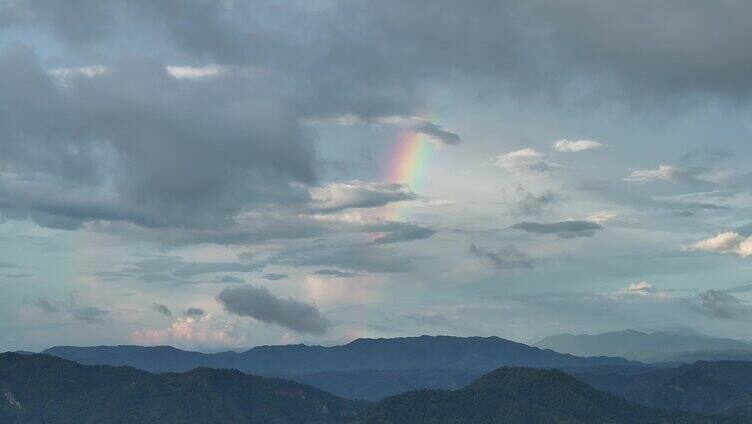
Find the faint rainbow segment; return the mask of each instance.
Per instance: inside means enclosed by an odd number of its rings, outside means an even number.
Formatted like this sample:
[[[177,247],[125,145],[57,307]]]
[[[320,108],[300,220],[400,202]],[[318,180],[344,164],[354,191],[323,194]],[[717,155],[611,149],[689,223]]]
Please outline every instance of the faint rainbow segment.
[[[419,193],[425,189],[426,182],[426,172],[434,147],[432,143],[427,136],[414,132],[403,132],[397,137],[389,155],[384,174],[384,178],[387,182],[405,184],[415,193]],[[389,205],[386,209],[386,218],[391,220],[410,219],[410,205],[403,202],[399,202]]]

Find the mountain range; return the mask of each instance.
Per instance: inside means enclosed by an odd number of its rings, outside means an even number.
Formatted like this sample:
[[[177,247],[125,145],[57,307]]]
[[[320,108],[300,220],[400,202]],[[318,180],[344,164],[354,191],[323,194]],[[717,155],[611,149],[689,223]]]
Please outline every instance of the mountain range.
[[[598,357],[584,358],[538,348],[495,337],[476,337],[423,336],[391,339],[359,339],[344,345],[328,347],[303,345],[259,346],[244,352],[224,352],[208,354],[181,350],[171,347],[111,346],[79,347],[59,346],[42,352],[86,365],[125,365],[151,372],[184,372],[199,367],[236,369],[246,373],[287,378],[322,389],[346,398],[376,400],[407,391],[426,388],[441,389],[459,389],[484,373],[503,366],[514,366],[540,368],[560,368],[591,372],[597,368],[606,368],[610,373],[616,368],[625,369],[644,365],[619,358]]]
[[[246,373],[281,376],[348,370],[406,370],[439,369],[489,371],[502,366],[514,366],[540,368],[561,367],[583,367],[607,365],[638,365],[622,358],[606,357],[580,357],[531,346],[496,337],[419,336],[415,337],[380,339],[358,339],[344,345],[331,347],[300,345],[258,346],[244,352],[224,352],[208,354],[186,351],[167,346],[152,347],[132,346],[106,346],[84,347],[61,346],[53,347],[41,352],[87,365],[126,365],[152,372],[181,372],[200,367],[237,369]]]
[[[592,335],[584,334],[577,335],[563,334],[545,337],[534,345],[538,347],[579,356],[614,356],[642,362],[693,362],[697,360],[752,360],[752,343],[735,339],[711,337],[695,334],[682,334],[661,332],[647,333],[634,330],[626,330]]]
[[[406,392],[372,404],[344,399],[314,388],[287,380],[246,375],[238,371],[201,368],[182,373],[154,374],[128,367],[102,366],[86,366],[47,355],[6,353],[0,355],[0,423],[101,423],[140,424],[161,423],[316,424],[540,424],[635,423],[730,424],[749,422],[743,415],[706,415],[655,409],[635,404],[590,386],[560,370],[506,367],[489,372],[459,390],[423,390]]]

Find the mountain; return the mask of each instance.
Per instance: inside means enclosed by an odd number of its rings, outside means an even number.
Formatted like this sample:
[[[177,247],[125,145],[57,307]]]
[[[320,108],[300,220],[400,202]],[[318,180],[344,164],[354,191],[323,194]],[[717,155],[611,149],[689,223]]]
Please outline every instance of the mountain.
[[[700,362],[675,368],[657,369],[636,375],[602,374],[577,374],[579,379],[597,388],[608,391],[625,399],[645,405],[677,410],[713,413],[721,413],[748,409],[752,412],[752,362],[724,362]]]
[[[699,361],[752,361],[752,350],[703,350],[699,351],[682,352],[668,355],[661,358],[661,361],[656,363],[656,365],[672,365],[676,366],[687,363],[693,363]]]
[[[139,423],[165,423],[332,424],[345,423],[360,410],[363,404],[346,400],[314,388],[290,381],[246,375],[238,371],[201,368],[185,373],[153,374],[127,367],[97,366],[83,366],[73,362],[46,355],[21,355],[13,353],[2,353],[0,359],[0,423]]]
[[[331,371],[291,376],[292,380],[319,388],[339,396],[351,399],[378,400],[404,392],[422,389],[457,389],[462,388],[482,375],[480,371],[450,370],[348,370],[346,371]]]
[[[417,337],[382,339],[358,339],[344,345],[330,347],[301,345],[259,346],[241,353],[227,352],[208,354],[185,351],[170,347],[113,346],[81,347],[58,346],[42,352],[88,365],[126,365],[152,372],[181,372],[200,367],[237,369],[247,373],[270,376],[287,376],[332,371],[355,370],[418,370],[431,369],[489,371],[502,366],[519,366],[539,368],[562,367],[583,367],[613,365],[639,365],[621,358],[595,357],[584,358],[543,349],[495,337],[472,337],[423,336]]]
[[[612,424],[653,423],[717,423],[724,422],[723,418],[662,411],[632,404],[613,395],[597,390],[558,370],[546,370],[523,368],[501,368],[482,377],[464,389],[452,391],[440,390],[426,390],[410,392],[385,399],[353,420],[352,424],[521,424],[552,423],[565,424],[608,423]]]
[[[563,334],[545,337],[534,346],[580,356],[615,356],[643,362],[659,362],[674,361],[678,355],[699,351],[745,351],[752,354],[752,343],[726,338],[715,338],[698,335],[672,334],[663,332],[647,333],[634,330],[604,333],[592,335],[583,334],[579,335]]]

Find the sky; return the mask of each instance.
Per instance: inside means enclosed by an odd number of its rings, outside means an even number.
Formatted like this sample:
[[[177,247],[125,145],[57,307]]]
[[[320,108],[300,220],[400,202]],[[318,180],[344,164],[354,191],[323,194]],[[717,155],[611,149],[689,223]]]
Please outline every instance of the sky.
[[[255,345],[300,343],[339,344],[361,337],[395,337],[431,334],[497,336],[531,344],[546,335],[635,329],[685,332],[748,339],[752,308],[752,100],[751,3],[743,1],[553,1],[257,0],[68,0],[2,0],[0,12],[0,350],[39,350],[55,345],[170,345],[199,351],[242,350]]]

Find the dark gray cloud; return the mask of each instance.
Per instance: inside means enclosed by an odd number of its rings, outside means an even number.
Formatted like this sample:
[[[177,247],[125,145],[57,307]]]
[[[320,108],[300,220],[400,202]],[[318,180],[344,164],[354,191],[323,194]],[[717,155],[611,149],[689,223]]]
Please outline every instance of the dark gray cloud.
[[[533,194],[532,192],[528,191],[521,187],[518,187],[517,192],[519,199],[514,206],[513,210],[515,214],[523,216],[537,216],[551,209],[554,205],[560,201],[559,197],[552,191],[546,191],[538,195]]]
[[[392,126],[404,131],[416,132],[425,135],[430,139],[443,145],[456,145],[460,143],[461,139],[459,135],[447,130],[432,122],[422,118],[416,117],[393,116],[389,117],[383,117],[376,120],[377,124]]]
[[[305,81],[306,107],[314,108],[313,99],[327,99],[314,105],[325,112],[344,108],[368,116],[408,106],[397,87],[409,92],[422,81],[446,78],[468,77],[492,87],[500,82],[515,82],[520,92],[535,89],[553,91],[572,82],[593,81],[607,88],[615,85],[623,93],[660,98],[672,93],[713,93],[734,97],[750,91],[752,80],[746,71],[752,64],[752,58],[743,42],[752,35],[746,21],[752,9],[746,2],[732,0],[714,8],[702,3],[685,4],[682,0],[622,2],[581,0],[553,5],[543,0],[524,2],[482,0],[471,4],[458,0],[440,0],[427,5],[416,1],[366,0],[324,3],[309,8],[289,4],[282,8],[261,0],[244,2],[168,1],[159,2],[114,0],[104,2],[70,1],[63,8],[56,1],[8,2],[0,13],[0,25],[27,25],[50,30],[79,49],[93,43],[104,43],[138,34],[153,42],[130,45],[153,54],[179,49],[181,54],[208,62],[231,63],[254,63],[294,75],[297,80]]]
[[[312,183],[315,179],[315,154],[308,134],[301,125],[300,119],[272,85],[251,78],[233,77],[199,80],[179,80],[168,75],[163,65],[147,59],[131,58],[109,65],[106,71],[91,77],[76,75],[66,79],[64,87],[45,71],[29,48],[17,47],[0,52],[0,71],[4,76],[0,89],[0,98],[17,99],[11,104],[0,105],[3,143],[0,147],[0,162],[6,173],[0,184],[0,205],[11,217],[28,217],[43,225],[69,229],[89,221],[122,221],[149,228],[175,228],[205,231],[234,225],[234,218],[242,209],[274,204],[305,204],[309,194],[289,183]]]
[[[76,308],[70,311],[71,316],[75,319],[89,324],[93,324],[102,322],[102,318],[106,315],[110,313],[110,311],[100,309],[96,307],[82,307]]]
[[[162,304],[154,303],[151,308],[155,311],[163,315],[170,317],[172,317],[172,313],[171,311],[166,305]]]
[[[485,260],[495,268],[500,270],[519,269],[532,269],[535,262],[531,256],[512,247],[507,247],[499,251],[492,251],[478,247],[476,244],[472,243],[469,248],[469,253],[474,256]]]
[[[294,300],[292,298],[284,299],[276,297],[267,288],[248,285],[241,285],[224,289],[218,294],[217,299],[227,311],[241,316],[250,317],[269,324],[274,324],[300,333],[323,334],[330,328],[331,324],[314,305]]]
[[[723,290],[711,289],[698,294],[699,303],[699,307],[702,312],[716,318],[727,319],[735,318],[749,315],[752,310],[745,302]]]
[[[271,281],[276,281],[286,279],[290,277],[286,274],[278,273],[266,273],[259,276],[259,278],[262,278]]]
[[[36,306],[44,312],[50,314],[48,313],[53,313],[61,311],[60,310],[60,308],[50,302],[48,299],[44,298],[38,298],[35,302]]]
[[[0,268],[17,268],[17,265],[13,264],[14,263],[4,262],[0,262]]]
[[[370,243],[380,245],[426,239],[434,235],[436,230],[410,222],[405,222],[385,221],[375,224],[371,224],[364,226],[364,230],[370,232],[386,232],[387,234],[376,238]]]
[[[222,276],[217,276],[214,281],[222,283],[243,283],[245,280],[242,278],[236,276],[228,275],[224,275]]]
[[[111,312],[111,311],[101,309],[96,307],[79,305],[75,293],[70,295],[66,301],[62,301],[52,302],[43,297],[38,298],[34,301],[33,305],[46,314],[53,314],[64,313],[76,320],[91,324],[96,324],[102,322],[102,318]]]
[[[513,225],[510,228],[538,234],[552,234],[565,239],[570,239],[578,237],[592,237],[596,232],[604,229],[604,227],[597,223],[592,221],[583,221],[574,220],[570,221],[561,221],[549,223],[523,222]]]
[[[198,318],[202,317],[205,313],[204,309],[192,307],[187,309],[183,312],[183,316],[190,318]]]
[[[322,270],[317,270],[313,273],[316,275],[339,278],[350,278],[358,276],[359,274],[351,272],[345,272],[337,270],[321,269]]]

